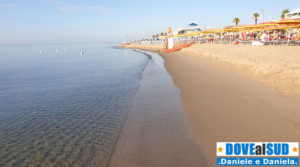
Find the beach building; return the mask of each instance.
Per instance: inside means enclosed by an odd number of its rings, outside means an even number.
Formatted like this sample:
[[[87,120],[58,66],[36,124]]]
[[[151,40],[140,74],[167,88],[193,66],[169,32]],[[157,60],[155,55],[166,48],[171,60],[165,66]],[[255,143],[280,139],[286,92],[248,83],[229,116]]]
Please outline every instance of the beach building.
[[[287,13],[285,18],[288,19],[300,19],[300,8],[295,10],[294,10],[288,13]]]
[[[180,27],[178,28],[174,31],[173,32],[174,35],[181,34],[193,33],[194,32],[202,31],[201,27],[197,24],[195,23],[192,23],[188,24],[188,25],[184,27]]]

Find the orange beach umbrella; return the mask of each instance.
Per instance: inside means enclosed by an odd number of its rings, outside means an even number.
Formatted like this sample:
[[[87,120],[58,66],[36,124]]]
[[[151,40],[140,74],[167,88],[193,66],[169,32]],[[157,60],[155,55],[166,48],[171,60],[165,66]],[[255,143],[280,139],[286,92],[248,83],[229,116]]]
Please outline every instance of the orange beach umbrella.
[[[281,24],[300,24],[300,19],[281,19],[283,20],[279,20],[278,23]]]
[[[168,33],[172,33],[171,27],[169,25],[168,32]]]

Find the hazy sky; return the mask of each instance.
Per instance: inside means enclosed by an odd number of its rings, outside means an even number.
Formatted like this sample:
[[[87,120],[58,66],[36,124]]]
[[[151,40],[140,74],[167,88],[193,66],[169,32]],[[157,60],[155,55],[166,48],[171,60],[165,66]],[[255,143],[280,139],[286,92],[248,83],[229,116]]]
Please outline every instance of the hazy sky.
[[[254,23],[252,16],[254,12],[260,12],[264,8],[265,17],[265,21],[272,19],[278,19],[282,10],[286,8],[292,10],[300,8],[300,0],[198,0],[107,0],[0,0],[0,43],[70,43],[99,42],[114,43],[123,41],[127,34],[130,40],[151,36],[153,34],[166,31],[169,25],[173,28],[184,26],[192,22],[207,26],[220,28],[224,26],[233,25],[232,21],[234,17],[239,17],[242,24],[247,24]]]

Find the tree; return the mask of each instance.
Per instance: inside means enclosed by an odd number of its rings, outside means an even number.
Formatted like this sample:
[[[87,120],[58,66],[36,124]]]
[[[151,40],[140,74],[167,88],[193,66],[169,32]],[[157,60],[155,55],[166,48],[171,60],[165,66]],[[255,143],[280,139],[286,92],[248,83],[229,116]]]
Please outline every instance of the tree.
[[[237,27],[238,23],[240,23],[240,19],[238,18],[234,18],[233,22],[233,24],[234,22]]]
[[[285,19],[285,15],[290,12],[289,9],[285,9],[282,11],[281,18],[281,19]]]
[[[255,19],[255,24],[257,24],[258,18],[261,16],[257,13],[254,13],[253,16],[254,21]]]

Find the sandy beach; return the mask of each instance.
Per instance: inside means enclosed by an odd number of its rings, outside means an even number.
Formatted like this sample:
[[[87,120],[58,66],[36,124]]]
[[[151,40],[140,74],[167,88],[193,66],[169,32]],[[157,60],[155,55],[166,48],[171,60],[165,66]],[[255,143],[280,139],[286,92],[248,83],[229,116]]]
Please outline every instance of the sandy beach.
[[[218,44],[214,45],[208,44],[197,44],[193,46],[185,49],[181,53],[185,55],[190,54],[188,55],[198,56],[206,58],[210,60],[214,63],[227,69],[238,73],[243,76],[244,76],[263,82],[267,84],[278,91],[282,93],[289,94],[300,94],[300,48],[296,46],[293,47],[289,46],[267,46],[237,45]],[[135,45],[134,48],[143,48],[147,50],[158,51],[163,47],[159,45],[148,45],[142,46]]]
[[[159,53],[165,60],[165,66],[177,87],[181,90],[181,100],[185,115],[187,118],[189,132],[208,158],[212,166],[216,166],[216,142],[227,141],[299,141],[300,137],[300,112],[299,80],[300,76],[299,71],[299,62],[300,48],[296,47],[276,46],[277,47],[267,46],[248,46],[214,45],[198,44],[184,50],[167,54],[163,53],[160,45],[149,45],[131,46],[131,47],[155,52]]]

